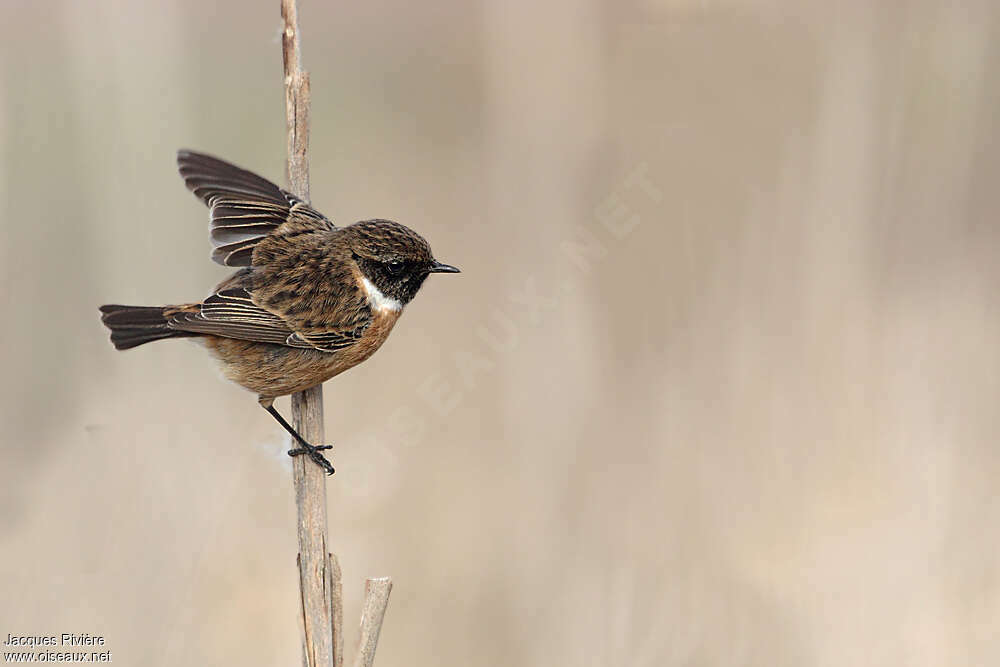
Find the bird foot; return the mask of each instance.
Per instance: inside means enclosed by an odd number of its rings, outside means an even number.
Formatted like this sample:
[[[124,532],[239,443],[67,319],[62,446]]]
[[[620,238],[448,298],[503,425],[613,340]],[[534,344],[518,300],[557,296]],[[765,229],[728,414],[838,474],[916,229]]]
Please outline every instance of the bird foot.
[[[311,460],[321,467],[325,471],[327,475],[333,475],[335,470],[331,464],[320,452],[324,450],[328,450],[332,449],[332,445],[313,446],[303,442],[301,447],[287,451],[287,454],[292,457],[303,455],[308,455]]]

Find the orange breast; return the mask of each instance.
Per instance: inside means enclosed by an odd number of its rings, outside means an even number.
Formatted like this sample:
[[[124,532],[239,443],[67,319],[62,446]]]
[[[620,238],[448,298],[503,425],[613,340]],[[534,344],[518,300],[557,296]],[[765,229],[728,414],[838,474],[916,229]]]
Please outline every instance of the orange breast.
[[[384,343],[400,315],[400,311],[374,310],[373,320],[359,340],[352,346],[332,353],[315,350],[211,336],[200,338],[219,361],[227,378],[264,397],[271,398],[297,392],[317,385],[349,369],[367,359]]]
[[[342,355],[342,361],[338,362],[345,366],[338,373],[364,361],[377,351],[388,337],[400,315],[400,311],[386,310],[373,310],[373,319],[371,323],[365,330],[361,338],[352,346],[334,353],[335,356]]]

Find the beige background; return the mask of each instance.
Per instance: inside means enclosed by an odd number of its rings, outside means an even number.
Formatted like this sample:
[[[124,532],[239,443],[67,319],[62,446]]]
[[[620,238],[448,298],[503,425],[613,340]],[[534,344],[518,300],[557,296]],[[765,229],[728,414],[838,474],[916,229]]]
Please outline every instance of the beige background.
[[[1000,662],[1000,416],[998,268],[1000,8],[989,2],[798,3],[749,0],[361,3],[302,1],[304,58],[313,80],[313,200],[337,222],[387,216],[411,225],[464,274],[432,277],[378,355],[326,387],[326,423],[339,473],[329,483],[332,536],[347,579],[347,622],[354,633],[364,576],[391,574],[396,583],[379,651],[379,665],[788,665],[985,665]],[[222,381],[203,350],[179,340],[117,354],[109,344],[95,308],[105,302],[155,304],[200,298],[227,272],[209,261],[205,212],[174,173],[173,152],[182,146],[213,152],[280,181],[284,147],[277,2],[6,1],[0,6],[3,434],[0,499],[0,634],[103,634],[118,665],[298,665],[293,497],[283,434],[247,393]]]

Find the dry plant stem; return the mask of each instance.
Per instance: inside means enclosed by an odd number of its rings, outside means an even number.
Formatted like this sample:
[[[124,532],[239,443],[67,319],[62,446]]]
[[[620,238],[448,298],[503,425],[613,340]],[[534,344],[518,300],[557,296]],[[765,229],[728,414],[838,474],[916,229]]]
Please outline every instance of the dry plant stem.
[[[293,459],[294,484],[297,508],[299,553],[297,561],[300,580],[303,667],[344,667],[342,582],[339,564],[328,550],[325,472],[307,457],[300,456]],[[309,201],[308,155],[310,91],[309,75],[301,70],[298,20],[295,0],[280,0],[284,26],[282,35],[287,131],[287,177],[290,191],[305,201]],[[355,666],[372,667],[391,588],[390,578],[368,578]],[[313,444],[324,443],[322,387],[318,386],[292,395],[293,426],[305,440]]]
[[[379,578],[370,578],[366,580],[365,595],[358,645],[358,651],[354,661],[354,667],[372,667],[378,640],[392,586],[391,580],[388,576]]]
[[[333,608],[333,633],[334,667],[344,667],[343,615],[342,584],[340,566],[336,555],[330,555],[333,584],[332,604]]]
[[[342,620],[335,611],[341,608],[339,567],[335,565],[328,549],[325,472],[307,457],[301,456],[293,459],[293,469],[297,514],[299,554],[297,559],[300,581],[303,664],[307,667],[342,667]],[[310,90],[308,75],[301,70],[297,15],[295,0],[282,0],[281,9],[284,23],[282,44],[284,71],[287,135],[287,174],[290,191],[304,200],[309,201],[308,155]],[[293,427],[309,442],[320,445],[324,442],[322,388],[318,386],[292,396]]]
[[[298,562],[300,579],[302,645],[304,666],[309,667],[329,667],[334,664],[336,638],[342,625],[335,627],[334,599],[339,597],[339,568],[335,568],[328,548],[325,473],[306,456],[293,459],[293,469],[297,514],[297,526],[299,550]],[[322,415],[322,391],[310,390],[292,395],[294,426],[310,442],[321,442],[323,434]]]

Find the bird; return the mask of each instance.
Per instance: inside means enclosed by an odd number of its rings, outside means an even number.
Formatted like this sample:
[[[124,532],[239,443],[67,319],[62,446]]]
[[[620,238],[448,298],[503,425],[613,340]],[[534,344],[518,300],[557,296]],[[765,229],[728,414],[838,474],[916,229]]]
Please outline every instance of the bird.
[[[385,342],[401,314],[431,273],[459,273],[459,268],[436,261],[427,241],[412,229],[387,219],[364,220],[340,227],[305,201],[257,174],[210,155],[189,150],[179,150],[176,163],[185,184],[208,208],[213,261],[238,270],[219,284],[207,298],[197,302],[160,306],[102,305],[99,309],[115,349],[126,350],[157,340],[191,337],[201,342],[220,363],[224,376],[258,395],[258,403],[294,438],[298,446],[288,451],[289,456],[307,455],[329,475],[335,470],[322,452],[333,447],[309,443],[274,409],[275,398],[312,388],[370,358]]]

